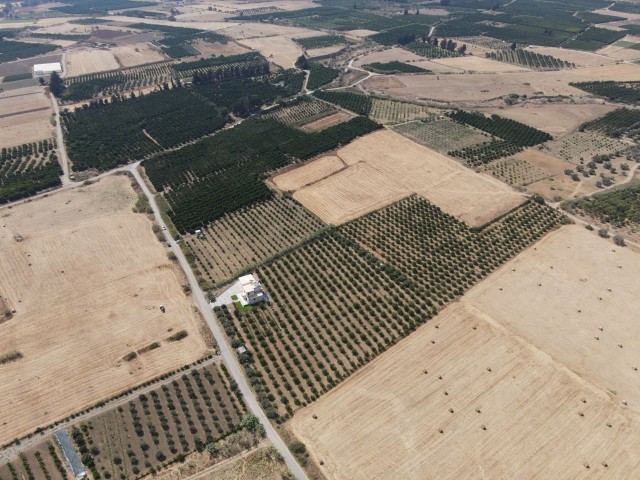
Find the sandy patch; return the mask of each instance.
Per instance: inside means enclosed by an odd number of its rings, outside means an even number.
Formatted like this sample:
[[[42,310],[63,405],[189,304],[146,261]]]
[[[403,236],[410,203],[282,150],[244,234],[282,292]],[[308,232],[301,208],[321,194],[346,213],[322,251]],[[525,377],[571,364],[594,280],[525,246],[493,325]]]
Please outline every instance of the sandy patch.
[[[74,50],[67,53],[66,58],[66,76],[70,77],[99,72],[119,69],[119,64],[111,51],[98,49],[86,49],[84,50]]]
[[[306,124],[301,127],[304,130],[312,132],[324,130],[325,129],[351,120],[354,116],[346,112],[340,111],[337,112]]]
[[[343,161],[337,156],[325,156],[276,176],[271,180],[278,189],[284,192],[288,192],[295,191],[303,187],[323,179],[330,175],[335,173],[346,167]]]
[[[76,41],[68,40],[53,39],[39,38],[20,38],[20,42],[28,43],[43,44],[57,45],[61,47],[68,47],[77,43]]]
[[[64,23],[62,24],[52,25],[37,30],[35,33],[63,34],[74,35],[86,35],[91,33],[92,29],[92,25],[84,25],[68,23]]]
[[[148,218],[131,210],[136,197],[126,176],[111,176],[93,186],[66,191],[3,211],[0,233],[0,293],[17,312],[12,319],[0,325],[0,352],[16,349],[24,355],[20,360],[0,367],[0,439],[2,443],[163,373],[199,358],[205,351],[205,345],[198,335],[199,320],[180,286],[183,281],[153,233]],[[162,347],[142,354],[132,362],[123,362],[123,355],[160,340]],[[171,331],[187,330],[190,336],[179,342],[165,342]],[[21,244],[14,241],[14,234],[21,234],[25,239]],[[166,313],[162,314],[158,307],[165,304]]]
[[[562,172],[568,168],[574,168],[575,165],[542,152],[533,147],[515,155],[514,157],[525,161],[552,174],[557,174]]]
[[[335,53],[339,52],[345,48],[345,45],[334,45],[329,47],[313,49],[306,50],[308,58],[312,59],[318,57],[323,57],[329,55],[335,54]]]
[[[51,123],[51,116],[52,112],[51,101],[44,95],[42,87],[29,87],[0,93],[0,147],[14,146],[51,137],[53,133],[53,127]]]
[[[437,205],[445,211],[472,225],[480,225],[521,203],[523,198],[496,179],[476,173],[445,156],[415,143],[390,130],[381,130],[356,140],[338,151],[337,155],[349,166],[346,170],[296,192],[294,196],[327,223],[337,224],[343,223],[412,193],[418,193]]]
[[[576,129],[583,123],[602,116],[615,109],[615,106],[599,104],[578,104],[560,103],[538,104],[525,103],[509,107],[492,109],[487,112],[492,113],[521,122],[549,133],[555,136],[564,135]]]
[[[523,67],[497,61],[476,56],[466,56],[462,57],[456,57],[431,60],[434,63],[444,65],[448,67],[457,68],[465,71],[472,72],[486,73],[495,72],[521,72],[530,71],[530,69]]]
[[[285,69],[294,67],[296,59],[302,54],[301,48],[289,38],[284,36],[273,36],[275,37],[243,39],[240,43],[258,51],[270,61]]]
[[[153,46],[147,43],[140,43],[115,47],[111,49],[111,52],[114,56],[117,63],[123,67],[131,67],[144,64],[162,61],[166,59],[163,54]]]
[[[240,24],[229,24],[231,26],[220,33],[222,33],[236,39],[243,39],[257,37],[262,37],[285,36],[299,38],[319,35],[318,31],[303,28],[278,25],[266,23],[244,23]]]
[[[477,101],[488,100],[512,93],[531,95],[543,94],[548,96],[559,95],[585,96],[585,93],[569,85],[570,82],[605,80],[637,80],[640,76],[640,65],[630,64],[620,64],[601,67],[589,67],[546,72],[496,73],[453,75],[440,79],[435,76],[404,76],[402,79],[406,87],[392,87],[381,84],[378,77],[372,77],[363,84],[369,89],[382,90],[386,93],[408,98],[425,98],[443,101]]]
[[[527,342],[510,333],[487,314],[457,302],[309,407],[297,411],[291,423],[292,430],[305,444],[328,480],[387,478],[418,479],[503,478],[631,478],[640,475],[640,422],[637,416]],[[530,322],[538,325],[537,314]]]
[[[544,55],[549,55],[554,57],[574,64],[579,67],[588,67],[608,65],[615,63],[616,61],[595,53],[552,47],[528,47],[525,49]]]
[[[217,22],[201,21],[196,22],[160,20],[160,19],[130,17],[118,15],[117,17],[110,16],[100,17],[100,19],[117,22],[134,24],[139,23],[177,27],[192,28],[200,29],[208,31],[215,31],[224,29],[240,24],[233,22],[229,22],[221,21]]]
[[[202,56],[208,57],[213,56],[230,55],[234,55],[246,53],[250,51],[250,49],[242,46],[233,41],[229,41],[226,43],[210,42],[198,40],[191,45],[198,50]]]

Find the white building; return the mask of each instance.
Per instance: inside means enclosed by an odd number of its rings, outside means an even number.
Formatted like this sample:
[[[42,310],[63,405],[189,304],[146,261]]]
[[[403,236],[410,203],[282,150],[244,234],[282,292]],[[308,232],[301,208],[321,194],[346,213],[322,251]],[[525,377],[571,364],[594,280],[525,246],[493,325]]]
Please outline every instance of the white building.
[[[52,74],[53,72],[62,73],[62,67],[60,62],[53,62],[55,63],[37,64],[33,65],[33,76],[44,76]]]
[[[242,292],[240,296],[241,305],[253,305],[267,299],[262,286],[257,275],[253,274],[254,275],[246,275],[239,278],[242,288]]]

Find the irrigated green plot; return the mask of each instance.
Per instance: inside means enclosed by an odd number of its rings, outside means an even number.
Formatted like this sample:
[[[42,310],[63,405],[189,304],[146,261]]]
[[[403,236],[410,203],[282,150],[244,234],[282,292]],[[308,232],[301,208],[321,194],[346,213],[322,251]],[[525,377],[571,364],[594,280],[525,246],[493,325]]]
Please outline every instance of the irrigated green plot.
[[[428,147],[446,152],[463,148],[478,144],[489,140],[489,136],[469,127],[455,122],[447,118],[444,118],[427,122],[419,121],[398,125],[393,128],[399,133]]]

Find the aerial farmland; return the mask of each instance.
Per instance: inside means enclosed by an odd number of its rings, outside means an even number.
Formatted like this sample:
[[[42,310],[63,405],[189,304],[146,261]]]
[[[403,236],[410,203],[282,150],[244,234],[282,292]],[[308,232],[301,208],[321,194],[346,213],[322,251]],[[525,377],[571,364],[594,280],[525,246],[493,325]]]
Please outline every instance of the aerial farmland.
[[[6,4],[0,12],[0,480],[103,479],[291,479],[308,480],[464,478],[633,478],[639,477],[640,334],[636,319],[640,306],[640,7],[630,0],[471,2],[464,0],[423,1],[227,0],[66,0]]]

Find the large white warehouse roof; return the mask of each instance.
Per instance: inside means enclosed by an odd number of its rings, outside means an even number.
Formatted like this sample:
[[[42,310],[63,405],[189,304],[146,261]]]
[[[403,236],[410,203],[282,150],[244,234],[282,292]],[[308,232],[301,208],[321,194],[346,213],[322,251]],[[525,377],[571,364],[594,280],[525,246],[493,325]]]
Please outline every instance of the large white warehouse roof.
[[[50,74],[54,72],[62,72],[62,68],[60,62],[53,62],[55,63],[35,64],[33,68],[34,75],[46,75]]]

